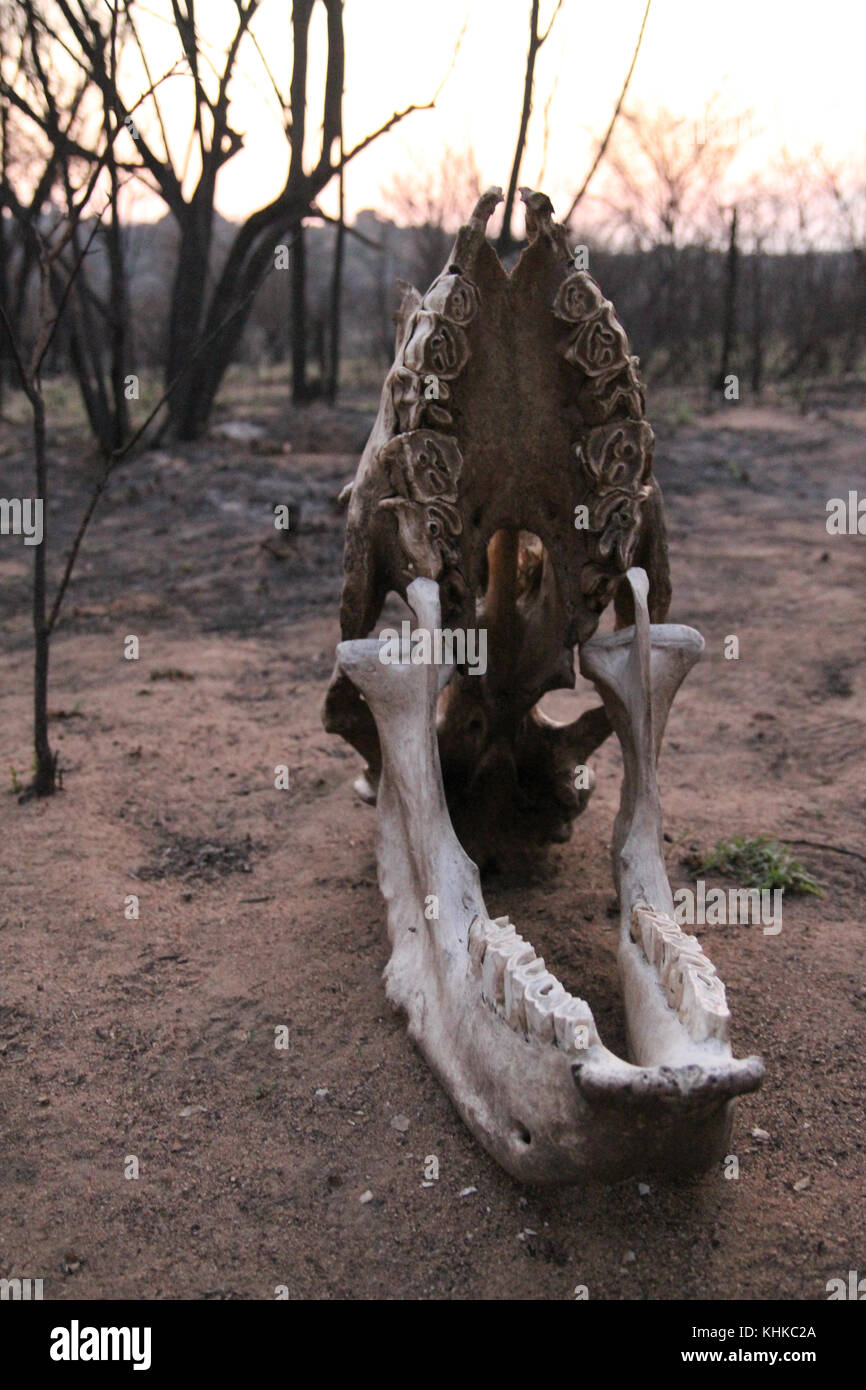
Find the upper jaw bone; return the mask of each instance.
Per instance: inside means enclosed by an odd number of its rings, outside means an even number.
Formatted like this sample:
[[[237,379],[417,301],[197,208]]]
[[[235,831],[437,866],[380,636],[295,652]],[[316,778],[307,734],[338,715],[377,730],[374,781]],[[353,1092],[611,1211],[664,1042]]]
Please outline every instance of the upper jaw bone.
[[[763,1069],[758,1059],[734,1060],[728,1040],[724,990],[704,952],[673,921],[673,903],[664,868],[655,760],[671,701],[704,643],[691,628],[649,625],[643,570],[627,573],[634,594],[635,626],[584,644],[581,668],[595,681],[624,750],[623,793],[614,836],[614,869],[621,900],[620,964],[629,1041],[636,1064],[620,1060],[602,1044],[589,1005],[569,994],[507,919],[491,920],[484,905],[477,868],[461,848],[452,827],[443,791],[435,724],[436,700],[451,671],[433,666],[384,665],[377,640],[343,642],[337,649],[338,665],[362,693],[376,720],[382,749],[382,772],[378,803],[378,875],[387,906],[392,952],[385,974],[388,998],[407,1013],[409,1031],[474,1135],[511,1174],[527,1182],[560,1183],[660,1171],[679,1173],[700,1169],[725,1156],[730,1131],[733,1096],[759,1086]],[[419,627],[436,628],[440,619],[438,584],[418,578],[407,591]]]

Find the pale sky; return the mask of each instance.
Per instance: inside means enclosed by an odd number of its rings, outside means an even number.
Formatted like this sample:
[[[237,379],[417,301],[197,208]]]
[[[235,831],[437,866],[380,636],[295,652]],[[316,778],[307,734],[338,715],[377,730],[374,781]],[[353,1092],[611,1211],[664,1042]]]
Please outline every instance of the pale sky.
[[[626,106],[663,107],[698,121],[714,92],[728,113],[750,112],[753,132],[730,172],[731,180],[768,168],[783,148],[800,157],[820,144],[831,161],[863,159],[866,119],[866,3],[850,0],[654,0]],[[444,148],[473,150],[485,184],[507,184],[520,112],[530,0],[345,0],[347,147],[406,105],[430,100],[448,70],[461,29],[467,27],[457,59],[433,110],[417,112],[357,158],[346,175],[349,217],[363,207],[381,206],[381,191],[397,172],[438,165]],[[630,60],[645,0],[565,0],[550,37],[537,58],[534,112],[520,181],[535,183],[542,160],[545,105],[552,90],[545,188],[563,215],[592,158],[597,138],[604,132]],[[286,146],[276,108],[254,49],[246,49],[233,91],[233,124],[246,135],[246,147],[220,175],[217,202],[225,216],[238,217],[269,201],[281,188],[287,167]],[[290,0],[266,0],[254,31],[278,82],[287,89],[291,63]],[[310,137],[317,136],[324,60],[324,9],[317,4],[310,58]],[[235,7],[226,0],[210,0],[199,6],[200,28],[216,48],[221,44]],[[149,33],[161,56],[168,52],[169,30],[154,18]],[[180,79],[164,88],[169,111],[184,89]],[[188,130],[180,105],[169,129]],[[542,28],[552,12],[554,0],[542,0]],[[321,200],[332,211],[336,184]],[[151,0],[151,11],[166,10],[165,0]]]

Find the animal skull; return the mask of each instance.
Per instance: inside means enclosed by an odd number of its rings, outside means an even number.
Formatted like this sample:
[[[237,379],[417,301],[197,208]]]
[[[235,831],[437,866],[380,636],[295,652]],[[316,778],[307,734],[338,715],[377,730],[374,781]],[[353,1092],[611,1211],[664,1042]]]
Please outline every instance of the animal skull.
[[[369,634],[391,590],[405,600],[408,586],[418,576],[438,581],[446,628],[484,627],[489,662],[482,678],[458,669],[438,710],[440,753],[451,814],[462,842],[483,869],[496,858],[510,859],[527,846],[566,839],[592,788],[574,789],[574,774],[611,730],[603,710],[592,710],[570,725],[555,726],[535,708],[547,690],[574,687],[574,646],[590,638],[629,564],[640,564],[650,576],[650,609],[654,622],[665,618],[671,594],[660,493],[652,475],[652,431],[644,419],[644,391],[625,334],[594,280],[575,269],[564,229],[554,222],[547,196],[523,189],[530,243],[510,276],[484,235],[488,219],[502,194],[495,188],[481,197],[469,222],[457,235],[449,264],[424,296],[406,286],[399,314],[395,362],[385,382],[378,416],[361,460],[349,502],[340,626],[344,641]],[[350,741],[369,763],[358,790],[373,800],[380,767],[379,741],[373,720],[357,691],[338,668],[326,699],[325,726]]]
[[[622,329],[593,279],[573,269],[566,238],[545,195],[523,190],[530,243],[510,276],[485,238],[486,223],[501,194],[491,189],[457,236],[450,263],[424,297],[407,289],[399,317],[396,357],[352,491],[347,528],[341,641],[325,710],[326,727],[345,736],[369,761],[358,790],[378,803],[379,873],[393,949],[385,975],[388,997],[407,1014],[409,1030],[471,1130],[509,1172],[527,1181],[552,1182],[702,1168],[726,1152],[734,1096],[761,1084],[761,1061],[731,1056],[724,989],[698,942],[677,927],[661,849],[661,817],[655,765],[671,701],[704,644],[694,629],[665,624],[670,592],[660,494],[652,476],[652,431],[643,418],[643,390]],[[508,920],[487,918],[477,867],[527,844],[566,838],[592,787],[575,792],[573,774],[613,728],[623,748],[624,781],[613,841],[613,864],[621,911],[619,962],[633,1063],[620,1060],[601,1043],[588,1005],[567,993]],[[451,664],[388,660],[382,639],[368,639],[390,590],[408,602],[423,637],[475,624],[487,633],[488,667],[481,678]],[[604,704],[563,727],[535,709],[546,690],[574,686],[573,648]],[[619,630],[594,636],[600,613],[613,600]]]

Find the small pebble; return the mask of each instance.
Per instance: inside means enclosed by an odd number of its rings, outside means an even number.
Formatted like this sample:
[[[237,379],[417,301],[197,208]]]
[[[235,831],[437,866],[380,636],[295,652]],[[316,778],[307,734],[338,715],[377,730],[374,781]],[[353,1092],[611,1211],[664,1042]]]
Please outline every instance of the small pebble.
[[[763,1129],[759,1128],[753,1128],[751,1131],[751,1137],[760,1143],[765,1143],[769,1141],[770,1137],[769,1133]]]
[[[801,1192],[807,1190],[811,1185],[811,1178],[805,1177],[794,1182],[793,1187],[794,1191]]]
[[[370,1189],[366,1189],[359,1197],[359,1202],[362,1204],[367,1204],[373,1201],[373,1194]]]

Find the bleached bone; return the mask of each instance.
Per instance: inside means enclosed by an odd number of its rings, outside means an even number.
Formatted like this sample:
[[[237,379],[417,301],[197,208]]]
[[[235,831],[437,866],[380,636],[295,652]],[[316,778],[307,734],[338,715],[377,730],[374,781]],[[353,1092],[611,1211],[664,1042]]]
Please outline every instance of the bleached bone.
[[[662,1171],[679,1174],[704,1168],[727,1152],[734,1096],[759,1086],[763,1070],[759,1058],[732,1058],[722,988],[701,949],[677,927],[662,854],[662,829],[655,764],[666,718],[677,688],[704,646],[692,628],[649,624],[644,571],[631,568],[627,576],[634,602],[634,626],[583,644],[580,666],[599,688],[624,752],[623,794],[614,832],[614,871],[621,899],[620,969],[633,1064],[619,1059],[602,1044],[588,1004],[569,995],[507,919],[488,919],[477,870],[456,839],[445,803],[434,717],[439,692],[452,674],[451,668],[382,664],[379,640],[346,641],[337,648],[339,668],[361,693],[376,723],[383,753],[378,802],[378,879],[387,904],[392,953],[385,974],[387,997],[405,1012],[411,1034],[471,1131],[508,1172],[528,1182],[557,1183]],[[406,590],[418,627],[434,630],[440,622],[439,585],[417,578]],[[438,918],[424,915],[431,894],[438,899]]]
[[[403,285],[393,359],[348,502],[340,621],[343,640],[361,639],[375,632],[388,593],[401,596],[419,576],[438,582],[445,627],[485,632],[486,670],[459,670],[439,703],[437,726],[444,784],[455,833],[481,868],[515,861],[544,845],[564,842],[591,797],[592,782],[575,787],[573,773],[613,731],[601,706],[560,727],[536,708],[547,691],[574,688],[574,648],[594,636],[603,609],[624,591],[623,576],[629,565],[641,565],[650,574],[650,612],[657,623],[667,617],[670,589],[662,499],[653,475],[654,439],[637,362],[612,305],[587,271],[577,269],[570,240],[545,194],[522,188],[528,242],[516,265],[505,267],[486,235],[487,222],[503,195],[494,187],[481,196],[467,223],[459,229],[441,273],[424,292]],[[324,724],[362,753],[368,768],[354,786],[365,801],[374,801],[382,758],[375,723],[359,692],[338,668],[325,696]]]
[[[680,927],[666,915],[635,906],[632,914],[631,935],[633,940],[639,943],[648,962],[653,965],[666,994],[669,1005],[675,1009],[692,1037],[700,1041],[712,1036],[727,1042],[730,1018],[724,987],[708,957],[704,954],[696,938],[683,933]]]

